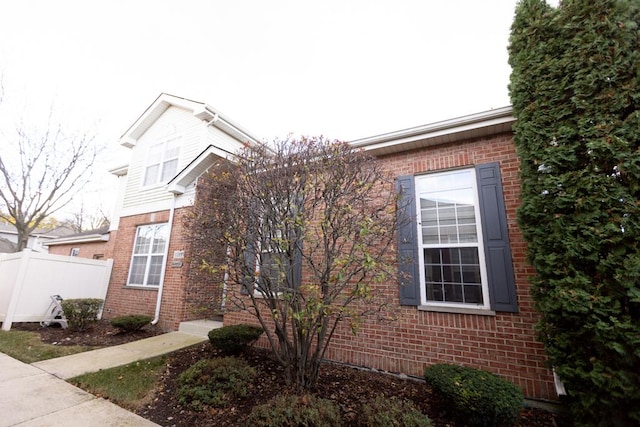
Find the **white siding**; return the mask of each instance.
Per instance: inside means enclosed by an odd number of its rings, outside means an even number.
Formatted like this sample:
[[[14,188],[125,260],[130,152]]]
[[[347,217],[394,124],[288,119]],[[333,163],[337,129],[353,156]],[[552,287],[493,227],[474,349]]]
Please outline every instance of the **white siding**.
[[[125,192],[123,197],[121,215],[127,212],[143,213],[169,208],[171,204],[172,194],[168,192],[165,186],[166,182],[155,186],[143,187],[143,183],[149,149],[153,145],[176,137],[180,138],[180,151],[177,170],[178,173],[191,162],[209,145],[213,145],[227,152],[236,153],[242,148],[243,143],[211,125],[193,116],[192,111],[173,106],[168,108],[144,134],[139,138],[134,146],[129,166]]]

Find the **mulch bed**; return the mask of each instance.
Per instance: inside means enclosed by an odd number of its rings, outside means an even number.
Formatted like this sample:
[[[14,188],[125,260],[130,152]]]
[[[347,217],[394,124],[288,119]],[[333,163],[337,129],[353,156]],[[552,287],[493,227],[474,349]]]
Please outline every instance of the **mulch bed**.
[[[258,372],[256,379],[251,385],[247,396],[234,401],[227,408],[196,411],[178,403],[177,398],[177,378],[180,373],[202,358],[218,357],[217,353],[209,344],[205,343],[174,352],[168,357],[166,369],[160,377],[153,395],[145,406],[135,409],[136,413],[160,425],[180,427],[195,426],[245,426],[247,416],[254,406],[267,402],[272,396],[295,392],[283,382],[282,368],[273,361],[269,352],[262,349],[249,349],[243,356]],[[347,426],[357,426],[358,408],[361,403],[374,399],[377,394],[382,393],[387,396],[394,396],[411,401],[431,418],[434,426],[460,427],[453,420],[452,414],[448,412],[449,406],[438,398],[424,381],[334,364],[325,364],[322,369],[317,389],[312,392],[318,396],[330,399],[339,405]],[[56,327],[41,328],[38,324],[14,324],[14,329],[37,331],[44,342],[60,345],[112,346],[163,333],[150,326],[134,334],[121,334],[106,321],[100,321],[86,331],[79,333]],[[565,424],[558,416],[540,409],[527,408],[522,411],[519,426],[550,427]]]

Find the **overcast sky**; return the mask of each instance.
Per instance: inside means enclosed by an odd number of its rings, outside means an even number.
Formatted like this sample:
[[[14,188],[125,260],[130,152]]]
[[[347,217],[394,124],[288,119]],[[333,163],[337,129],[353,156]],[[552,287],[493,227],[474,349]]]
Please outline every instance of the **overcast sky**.
[[[115,147],[119,137],[162,91],[208,103],[262,139],[269,140],[292,133],[352,140],[509,105],[507,86],[510,72],[507,50],[509,31],[517,0],[226,0],[186,0],[30,1],[3,1],[0,16],[0,67],[5,89],[5,104],[19,115],[35,117],[53,104],[62,122],[72,128],[87,128],[95,124],[99,139]],[[104,161],[111,164],[120,162],[121,151],[111,150]]]

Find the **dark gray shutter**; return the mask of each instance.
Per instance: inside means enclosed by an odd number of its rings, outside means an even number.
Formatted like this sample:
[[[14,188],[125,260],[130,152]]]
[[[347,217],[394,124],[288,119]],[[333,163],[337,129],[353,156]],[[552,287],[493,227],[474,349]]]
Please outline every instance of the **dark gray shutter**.
[[[488,284],[491,308],[496,311],[517,312],[518,308],[516,296],[515,283],[509,239],[504,200],[501,182],[499,163],[495,162],[476,166],[481,220],[487,269]]]
[[[416,219],[416,206],[414,180],[414,176],[399,176],[396,181],[396,190],[398,194],[397,218],[398,224],[398,267],[400,275],[400,305],[408,305],[417,306],[421,304],[420,289],[419,261],[418,244],[416,233],[417,228]]]
[[[256,256],[255,243],[251,237],[248,237],[246,247],[243,254],[244,258],[242,268],[242,279],[241,294],[248,295],[250,291],[252,292],[255,285],[255,279],[254,272],[255,274]]]

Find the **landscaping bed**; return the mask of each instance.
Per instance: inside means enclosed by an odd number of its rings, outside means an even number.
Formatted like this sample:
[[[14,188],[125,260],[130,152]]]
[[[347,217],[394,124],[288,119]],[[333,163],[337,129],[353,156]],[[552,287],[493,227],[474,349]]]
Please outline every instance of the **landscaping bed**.
[[[294,390],[284,384],[281,368],[272,360],[269,350],[251,348],[241,356],[257,371],[256,378],[249,384],[247,396],[236,398],[225,408],[209,408],[199,411],[178,402],[178,376],[199,360],[220,356],[208,342],[174,352],[168,356],[166,365],[144,406],[132,409],[143,417],[163,426],[245,426],[247,417],[253,408],[276,396],[294,393]],[[432,420],[432,425],[458,427],[447,403],[440,400],[426,383],[418,379],[403,378],[385,373],[363,370],[335,364],[326,364],[322,369],[317,389],[312,393],[338,404],[346,426],[358,426],[360,404],[374,400],[379,393],[410,401]],[[40,328],[38,324],[16,324],[15,329],[38,331],[44,342],[66,345],[97,345],[104,346],[115,345],[160,334],[155,328],[149,326],[133,334],[121,334],[106,321],[100,321],[86,331],[79,333],[55,327]],[[530,426],[549,427],[564,424],[554,414],[538,409],[526,408],[521,412],[518,426]]]

